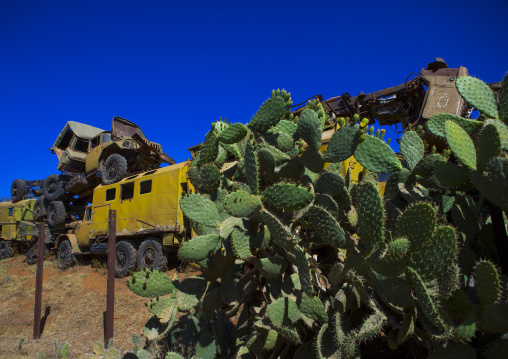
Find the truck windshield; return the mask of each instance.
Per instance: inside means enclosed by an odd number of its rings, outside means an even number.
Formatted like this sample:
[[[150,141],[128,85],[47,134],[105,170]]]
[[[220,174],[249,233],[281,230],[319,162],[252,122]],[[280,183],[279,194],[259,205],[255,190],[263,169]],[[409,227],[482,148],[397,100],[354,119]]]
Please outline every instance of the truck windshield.
[[[102,143],[108,142],[111,141],[111,133],[109,132],[105,133],[103,133],[102,136]]]

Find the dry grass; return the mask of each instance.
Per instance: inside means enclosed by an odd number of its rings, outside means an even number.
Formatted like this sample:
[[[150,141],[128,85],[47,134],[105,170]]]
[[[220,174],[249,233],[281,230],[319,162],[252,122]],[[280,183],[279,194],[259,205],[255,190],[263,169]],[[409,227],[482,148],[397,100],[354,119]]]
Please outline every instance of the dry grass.
[[[57,269],[54,261],[49,260],[44,263],[43,279],[42,310],[44,324],[41,339],[36,341],[31,339],[33,335],[33,329],[35,281],[35,266],[31,266],[23,262],[23,255],[0,261],[0,358],[36,358],[39,351],[43,350],[47,358],[55,358],[54,342],[69,342],[71,346],[71,358],[85,358],[87,354],[91,354],[93,343],[103,341],[103,315],[106,305],[106,270],[89,266],[77,266],[64,271]],[[149,314],[145,309],[143,304],[147,300],[131,293],[125,285],[126,279],[115,279],[115,346],[122,352],[132,349],[131,333],[140,334]],[[15,350],[21,337],[25,340],[21,351]]]

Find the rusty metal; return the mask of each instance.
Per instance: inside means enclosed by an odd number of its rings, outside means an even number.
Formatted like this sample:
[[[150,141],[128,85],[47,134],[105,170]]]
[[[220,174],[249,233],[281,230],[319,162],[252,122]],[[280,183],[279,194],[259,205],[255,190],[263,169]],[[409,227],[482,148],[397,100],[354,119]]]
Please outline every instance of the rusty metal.
[[[38,252],[36,274],[35,302],[34,316],[33,339],[39,339],[41,334],[41,317],[42,295],[43,266],[44,252],[45,223],[41,221],[38,228]]]
[[[109,210],[108,238],[107,283],[107,301],[106,305],[105,328],[105,334],[104,338],[106,347],[108,346],[110,339],[113,339],[114,333],[114,289],[115,271],[116,255],[115,251],[116,239],[116,210]]]

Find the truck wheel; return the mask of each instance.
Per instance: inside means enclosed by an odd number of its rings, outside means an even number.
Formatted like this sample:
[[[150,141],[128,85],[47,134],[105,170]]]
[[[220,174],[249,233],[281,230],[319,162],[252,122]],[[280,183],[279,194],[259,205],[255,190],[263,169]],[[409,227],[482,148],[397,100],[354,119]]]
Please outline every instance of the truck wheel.
[[[116,244],[115,249],[116,258],[115,267],[115,275],[120,278],[125,276],[136,269],[136,249],[131,241],[121,241]]]
[[[122,155],[118,154],[112,154],[107,158],[104,169],[102,172],[102,181],[103,185],[107,185],[115,183],[119,181],[124,178],[127,173],[127,160]]]
[[[53,228],[60,227],[64,226],[66,215],[65,207],[62,201],[51,201],[47,207],[47,221],[49,226]]]
[[[10,257],[11,253],[11,249],[7,241],[2,240],[0,243],[0,260]]]
[[[166,253],[161,243],[156,239],[146,239],[140,246],[138,250],[137,259],[138,266],[142,269],[145,268],[150,268],[152,267],[157,270],[162,270],[166,269],[167,265],[167,260]]]
[[[38,255],[38,240],[39,239],[35,238],[35,243],[32,247],[27,250],[26,255],[26,260],[27,264],[31,265],[36,263]],[[45,245],[44,247],[44,258],[46,258],[49,254],[49,250]]]
[[[62,200],[65,196],[66,191],[65,190],[65,182],[61,176],[55,174],[49,176],[44,180],[43,185],[43,192],[46,199],[52,201],[58,201]]]
[[[47,213],[47,209],[48,203],[44,196],[40,196],[36,201],[33,208],[33,212],[34,220],[40,220],[46,217]]]
[[[64,240],[60,245],[58,251],[57,258],[58,268],[63,269],[65,269],[69,268],[73,265],[74,259],[73,261],[72,248],[70,243],[68,240]]]
[[[11,198],[13,203],[15,203],[21,201],[28,192],[27,186],[25,181],[21,179],[17,179],[15,180],[14,180],[11,186]]]

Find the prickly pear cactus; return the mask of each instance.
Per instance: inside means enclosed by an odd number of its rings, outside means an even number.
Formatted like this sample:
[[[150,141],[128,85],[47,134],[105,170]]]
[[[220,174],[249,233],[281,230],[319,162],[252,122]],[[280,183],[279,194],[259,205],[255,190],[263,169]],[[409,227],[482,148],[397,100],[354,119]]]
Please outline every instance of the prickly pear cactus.
[[[339,118],[332,128],[339,128],[332,137],[324,155],[320,152],[322,132],[334,120],[317,101],[310,102],[298,117],[288,112],[292,102],[288,92],[276,90],[246,125],[217,122],[206,136],[200,155],[193,163],[189,176],[197,191],[180,199],[180,209],[191,221],[196,235],[181,246],[178,252],[179,259],[199,265],[203,275],[180,282],[155,271],[137,272],[129,281],[129,287],[137,294],[152,298],[147,307],[153,316],[146,325],[143,335],[150,340],[164,338],[174,356],[211,358],[228,357],[374,357],[380,353],[396,356],[411,346],[414,356],[439,356],[462,352],[497,352],[504,344],[502,334],[508,332],[508,304],[503,289],[506,266],[503,248],[496,243],[502,221],[506,236],[506,220],[501,210],[508,210],[508,168],[502,120],[476,121],[438,114],[430,120],[427,130],[449,146],[441,153],[426,143],[424,128],[408,129],[401,141],[401,155],[396,155],[384,138],[384,131],[368,128],[368,119]],[[467,101],[488,115],[495,115],[489,95],[470,93],[485,90],[484,86],[462,80]],[[340,175],[340,163],[353,155],[366,170],[358,182]],[[381,196],[376,173],[392,173]],[[501,116],[507,112],[503,104],[498,111]],[[507,91],[503,91],[500,102],[505,103]],[[486,98],[489,104],[479,105]]]

